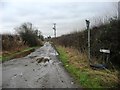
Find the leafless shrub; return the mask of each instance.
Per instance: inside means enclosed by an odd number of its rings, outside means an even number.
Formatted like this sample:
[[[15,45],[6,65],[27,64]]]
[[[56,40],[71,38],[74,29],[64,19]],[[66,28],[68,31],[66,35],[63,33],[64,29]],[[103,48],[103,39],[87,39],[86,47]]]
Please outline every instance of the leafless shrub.
[[[16,35],[11,35],[5,34],[3,35],[2,36],[2,50],[5,51],[14,51],[14,50],[18,51],[22,48],[24,48],[28,46],[26,45],[25,45],[20,36]]]

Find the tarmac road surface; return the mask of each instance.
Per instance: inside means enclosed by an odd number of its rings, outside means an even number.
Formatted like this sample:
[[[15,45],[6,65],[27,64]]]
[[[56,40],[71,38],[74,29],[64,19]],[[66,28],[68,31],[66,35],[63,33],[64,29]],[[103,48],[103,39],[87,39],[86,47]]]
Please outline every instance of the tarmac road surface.
[[[57,56],[58,54],[48,41],[42,47],[38,49],[34,52],[25,57],[16,59],[13,59],[9,61],[4,62],[2,65],[2,88],[76,88],[81,87],[75,83],[73,79],[68,73],[64,68],[62,64],[58,59]]]

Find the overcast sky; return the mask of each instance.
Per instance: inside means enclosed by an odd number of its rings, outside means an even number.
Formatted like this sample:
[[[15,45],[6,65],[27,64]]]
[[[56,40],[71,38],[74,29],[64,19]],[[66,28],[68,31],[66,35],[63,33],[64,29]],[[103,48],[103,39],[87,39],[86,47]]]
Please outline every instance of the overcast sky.
[[[85,20],[85,19],[89,19],[91,21],[91,25],[97,24],[98,22],[97,20],[101,18],[111,17],[115,15],[116,15],[117,11],[117,6],[116,8],[117,3],[111,1],[116,1],[114,0],[104,0],[96,2],[94,1],[90,2],[91,0],[87,0],[83,2],[82,2],[79,0],[0,0],[0,33],[15,33],[15,32],[14,28],[21,25],[22,23],[26,22],[30,22],[40,30],[44,36],[53,36],[53,31],[52,26],[53,28],[53,23],[56,23],[57,25],[57,36],[58,36],[75,31],[79,31],[85,28],[86,27]],[[116,0],[117,1],[119,0]]]

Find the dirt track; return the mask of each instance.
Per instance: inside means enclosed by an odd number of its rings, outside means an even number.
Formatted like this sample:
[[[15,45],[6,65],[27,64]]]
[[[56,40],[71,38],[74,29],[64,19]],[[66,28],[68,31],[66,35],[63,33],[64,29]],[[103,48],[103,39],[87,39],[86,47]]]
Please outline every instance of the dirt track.
[[[63,67],[61,62],[56,58],[57,53],[54,49],[49,42],[46,42],[44,46],[36,50],[36,51],[25,57],[17,59],[14,59],[3,63],[2,68],[2,87],[5,88],[75,88],[79,87],[79,86],[75,84],[73,80],[66,71]]]

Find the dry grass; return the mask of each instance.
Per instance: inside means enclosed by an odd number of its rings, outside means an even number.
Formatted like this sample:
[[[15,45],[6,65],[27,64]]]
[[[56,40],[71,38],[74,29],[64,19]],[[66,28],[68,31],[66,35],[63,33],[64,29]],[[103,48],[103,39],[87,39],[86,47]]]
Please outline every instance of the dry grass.
[[[75,49],[73,48],[68,48],[67,46],[67,48],[59,46],[57,46],[58,50],[58,51],[63,50],[63,51],[58,53],[64,53],[62,52],[64,51],[67,56],[67,59],[64,60],[68,60],[67,61],[66,65],[74,68],[76,69],[73,69],[77,71],[69,70],[67,71],[69,71],[73,74],[77,74],[75,75],[75,79],[76,77],[79,82],[80,80],[80,84],[84,85],[82,86],[86,87],[90,87],[88,88],[93,87],[91,88],[101,87],[105,88],[108,87],[112,88],[113,87],[119,87],[119,83],[120,81],[118,77],[119,71],[117,70],[102,70],[96,69],[98,70],[92,70],[94,69],[90,68],[88,61],[87,54],[85,53],[81,53]],[[82,77],[83,78],[85,78],[84,82],[82,83],[81,82]],[[82,73],[83,73],[86,75],[78,75]],[[91,86],[93,85],[95,84],[95,86]],[[90,85],[88,84],[93,83]],[[59,54],[61,55],[63,54]]]
[[[71,64],[75,65],[77,68],[89,68],[89,64],[88,59],[86,53],[81,53],[77,50],[73,48],[70,48],[66,47],[68,48],[63,47],[66,51],[67,54],[69,58],[68,62]]]
[[[30,48],[26,48],[21,50],[17,52],[11,53],[10,51],[8,56],[8,54],[1,55],[3,56],[0,58],[2,58],[2,62],[16,58],[20,58],[25,56],[29,54],[34,51],[34,50],[38,48],[39,47],[28,47]]]
[[[4,55],[10,55],[12,53],[18,52],[25,49],[25,48],[29,48],[28,47],[21,39],[18,35],[2,35],[2,50],[1,54]]]

